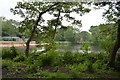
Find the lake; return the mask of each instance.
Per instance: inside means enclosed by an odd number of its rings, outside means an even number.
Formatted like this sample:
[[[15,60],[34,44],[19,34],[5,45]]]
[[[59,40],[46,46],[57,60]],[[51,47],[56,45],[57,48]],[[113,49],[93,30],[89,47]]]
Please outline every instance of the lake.
[[[58,44],[56,47],[56,51],[59,51],[61,53],[68,51],[66,52],[74,52],[72,53],[76,52],[85,53],[83,52],[85,51],[81,50],[81,46],[83,45],[79,44],[69,44],[71,43],[67,44],[65,44],[61,43],[63,44]],[[102,50],[99,46],[95,45],[92,45],[88,48],[91,50],[88,50],[88,53],[92,53],[91,52],[95,53],[99,53],[100,51],[104,52],[104,50]],[[38,45],[40,46],[32,47],[31,48],[32,51],[35,50],[38,52],[40,52],[44,50],[44,45]],[[17,47],[18,50],[22,52],[26,51],[25,50],[25,47]],[[120,47],[117,53],[120,54]]]
[[[57,48],[56,51],[62,52],[60,53],[65,52],[67,51],[68,52],[74,52],[72,53],[76,52],[85,53],[83,52],[85,51],[81,50],[81,46],[83,45],[79,44],[69,44],[71,43],[67,44],[61,43],[62,44],[57,44],[59,45],[55,47]],[[94,53],[98,53],[102,51],[103,52],[105,51],[98,46],[96,45],[90,45],[89,47],[90,51],[89,49],[88,53],[92,53],[90,52]],[[37,51],[43,51],[44,50],[44,46],[38,46],[37,49]],[[120,54],[120,47],[117,53],[118,54]]]
[[[81,44],[58,44],[56,47],[56,51],[63,52],[67,52],[65,51],[70,52],[74,52],[72,53],[77,52],[84,53],[83,49],[82,51],[81,48]],[[88,53],[95,52],[93,53],[98,53],[102,50],[97,46],[90,46],[89,49],[91,50],[88,50]],[[38,46],[37,49],[37,51],[43,51],[44,50],[44,46]]]

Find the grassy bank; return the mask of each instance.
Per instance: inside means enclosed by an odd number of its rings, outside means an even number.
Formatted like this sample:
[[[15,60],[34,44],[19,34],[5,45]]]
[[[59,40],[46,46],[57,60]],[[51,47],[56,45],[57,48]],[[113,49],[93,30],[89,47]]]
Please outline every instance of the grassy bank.
[[[108,54],[104,53],[100,53],[96,54],[92,53],[84,53],[84,54],[76,52],[77,53],[66,52],[62,53],[56,52],[58,51],[51,50],[45,53],[38,52],[31,52],[29,57],[27,59],[24,55],[24,54],[19,52],[13,47],[14,48],[6,49],[2,50],[3,55],[1,56],[3,57],[2,62],[2,66],[3,78],[120,78],[120,55],[117,55],[116,63],[116,67],[114,68],[108,68],[107,66],[108,58]]]

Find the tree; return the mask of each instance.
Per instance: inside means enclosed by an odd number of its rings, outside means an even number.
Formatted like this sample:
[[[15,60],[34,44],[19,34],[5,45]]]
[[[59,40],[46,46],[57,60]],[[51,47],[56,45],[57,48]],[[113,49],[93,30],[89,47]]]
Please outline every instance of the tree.
[[[58,41],[65,41],[64,35],[65,29],[58,29],[56,33],[55,40]]]
[[[117,34],[117,38],[115,43],[112,49],[111,49],[109,62],[108,65],[110,67],[114,67],[115,65],[115,60],[116,54],[117,52],[120,47],[120,1],[114,1],[112,2],[103,2],[95,3],[96,6],[102,7],[107,5],[109,7],[105,12],[103,16],[107,18],[108,22],[117,24],[117,32],[116,30]]]
[[[80,32],[81,43],[82,42],[89,42],[91,37],[90,33],[87,32],[87,31],[84,31]]]
[[[18,36],[19,38],[20,34],[18,31],[19,22],[16,21],[11,19],[9,20],[6,19],[2,17],[0,17],[2,21],[2,36]]]
[[[89,31],[90,31],[92,36],[90,37],[92,37],[92,41],[94,45],[99,45],[99,33],[100,31],[98,26],[91,26]]]
[[[10,10],[15,14],[18,14],[25,19],[21,22],[21,26],[22,30],[27,31],[28,31],[29,38],[26,43],[26,52],[25,52],[27,57],[28,57],[29,49],[30,46],[29,45],[30,41],[32,40],[35,35],[35,34],[38,30],[39,27],[41,33],[48,32],[45,34],[50,33],[47,35],[51,35],[48,37],[51,37],[51,40],[54,40],[56,31],[58,27],[64,28],[65,27],[62,23],[62,22],[64,19],[69,22],[76,25],[80,26],[81,25],[81,21],[80,20],[76,20],[74,17],[70,16],[70,13],[74,13],[74,12],[78,14],[83,15],[85,13],[90,11],[90,9],[82,7],[83,3],[71,2],[28,2],[30,3],[26,2],[18,2],[16,7],[13,9]],[[54,16],[54,18],[50,20],[47,20],[47,26],[41,24],[45,21],[42,15],[47,13],[48,14],[50,14]],[[64,15],[61,15],[62,14]]]
[[[116,24],[101,24],[97,26],[91,26],[90,30],[89,31],[91,32],[92,38],[93,43],[98,46],[102,49],[103,49],[108,53],[110,53],[112,48],[112,46],[115,42],[116,41],[116,37],[117,33],[116,32],[117,28]]]
[[[75,42],[75,31],[73,27],[69,27],[64,33],[64,37],[66,41]]]

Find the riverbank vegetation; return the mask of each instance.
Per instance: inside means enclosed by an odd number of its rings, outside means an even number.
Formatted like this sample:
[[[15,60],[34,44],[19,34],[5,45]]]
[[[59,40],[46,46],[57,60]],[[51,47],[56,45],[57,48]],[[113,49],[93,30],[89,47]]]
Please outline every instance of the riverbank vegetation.
[[[21,53],[18,51],[13,47],[9,49],[10,50],[6,49],[2,50],[2,59],[3,57],[2,64],[3,78],[107,78],[120,78],[119,76],[120,72],[120,59],[119,61],[120,55],[117,55],[116,63],[116,67],[114,68],[109,68],[107,67],[108,59],[108,54],[104,53],[100,53],[102,52],[96,54],[94,53],[77,53],[79,52],[74,53],[68,52],[60,53],[56,51],[52,50],[49,51],[45,53],[39,52],[31,52],[29,57],[27,59],[23,53]]]

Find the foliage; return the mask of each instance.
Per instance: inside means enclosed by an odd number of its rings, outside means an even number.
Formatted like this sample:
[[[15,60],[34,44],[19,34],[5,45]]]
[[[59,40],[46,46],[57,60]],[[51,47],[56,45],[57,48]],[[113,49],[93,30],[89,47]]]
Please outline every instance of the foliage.
[[[39,38],[46,38],[46,37],[50,39],[50,40],[54,40],[56,32],[58,27],[61,28],[69,27],[68,25],[66,26],[61,22],[65,20],[66,20],[66,21],[71,23],[71,25],[76,25],[80,27],[81,25],[81,21],[76,19],[75,18],[75,17],[70,15],[70,13],[74,13],[73,12],[77,14],[80,14],[81,17],[84,13],[86,13],[90,11],[90,9],[84,7],[83,4],[84,3],[73,2],[75,3],[71,2],[68,3],[64,2],[27,2],[23,1],[25,2],[18,2],[16,6],[14,7],[16,8],[11,8],[11,13],[12,11],[15,16],[15,14],[22,15],[20,16],[24,18],[23,22],[22,20],[21,23],[21,24],[19,28],[20,28],[20,32],[21,32],[25,35],[27,34],[29,38],[27,41],[26,46],[26,56],[28,56],[29,50],[29,46],[30,42],[33,38],[37,38],[39,34],[43,36]],[[52,15],[53,17],[53,18],[49,20],[45,20],[48,22],[46,23],[48,24],[44,25],[41,24],[45,22],[44,16],[43,18],[44,13],[45,15],[46,13]]]
[[[115,29],[115,32],[117,32],[115,39],[116,37],[116,39],[112,49],[111,50],[111,51],[108,50],[106,51],[110,53],[110,59],[108,65],[110,67],[115,67],[115,61],[116,57],[115,59],[116,55],[116,54],[119,48],[120,48],[119,43],[120,45],[119,41],[120,43],[120,23],[119,25],[120,21],[120,1],[113,1],[111,2],[103,2],[95,3],[96,6],[99,6],[99,8],[107,6],[107,10],[106,8],[105,11],[103,15],[106,19],[108,23],[113,24],[113,23],[118,25],[116,26],[118,27],[113,28]]]
[[[91,41],[91,37],[90,33],[86,31],[83,31],[79,33],[80,37],[80,42],[90,42]]]
[[[57,60],[59,56],[58,52],[54,52],[54,50],[48,50],[50,51],[39,53],[32,53],[32,56],[29,56],[27,60],[28,64],[32,64],[36,66],[48,66],[57,65],[59,62],[59,60]],[[56,64],[56,62],[57,62],[57,63]]]
[[[60,78],[69,78],[69,75],[62,73],[51,73],[47,71],[41,71],[40,69],[40,71],[34,74],[31,74],[27,76],[30,77],[34,77],[41,78],[52,79],[52,80]]]
[[[68,64],[65,66],[71,69],[75,69],[78,70],[82,72],[95,72],[100,73],[102,70],[104,72],[107,67],[106,63],[107,63],[108,58],[106,58],[105,59],[105,55],[107,57],[107,54],[102,54],[104,53],[100,54],[102,53],[98,54],[93,54],[91,53],[87,54],[79,54],[78,56],[78,54],[74,57],[78,59],[74,60],[76,61],[72,63],[75,63],[72,65]]]
[[[90,33],[89,33],[85,31],[80,32],[80,30],[76,28],[74,28],[71,26],[69,26],[66,30],[62,29],[58,29],[58,31],[56,35],[55,40],[60,41],[69,41],[73,43],[87,42],[90,42],[91,41],[91,37]]]
[[[65,41],[64,37],[65,31],[64,29],[58,29],[56,33],[55,40],[58,41]]]
[[[11,19],[9,20],[5,19],[4,17],[0,17],[2,21],[2,36],[18,36],[19,38],[20,34],[18,31],[19,22],[16,21]]]
[[[7,58],[12,59],[16,57],[19,53],[15,47],[10,47],[10,49],[5,49],[5,47],[2,51],[2,57],[3,59]]]
[[[70,71],[70,77],[75,78],[80,78],[80,72],[77,70],[74,69]]]
[[[114,43],[115,43],[117,34],[117,32],[116,34],[117,30],[116,26],[117,28],[116,24],[102,24],[98,26],[93,26],[90,28],[90,32],[91,32],[93,38],[92,39],[94,40],[92,40],[94,44],[98,45],[108,53],[110,53],[111,50]]]
[[[63,55],[63,62],[62,60],[63,64],[73,64],[74,62],[74,58],[72,57],[74,57],[72,53],[70,52],[65,52]]]
[[[12,61],[8,60],[2,60],[2,69],[10,69],[13,65]]]
[[[67,64],[72,65],[77,64],[81,63],[81,64],[89,66],[90,65],[92,64],[86,64],[89,63],[94,63],[98,60],[102,61],[102,63],[103,61],[105,65],[106,64],[108,59],[109,58],[104,58],[104,56],[107,57],[107,54],[99,53],[100,54],[90,53],[83,53],[85,54],[81,53],[74,53],[74,54],[70,52],[65,52],[61,54],[55,51],[48,51],[48,52],[34,56],[36,55],[34,54],[32,58],[32,56],[27,59],[28,63],[30,64],[34,64],[36,66],[54,66],[69,65]]]
[[[120,67],[120,59],[119,61],[120,56],[118,54],[116,61],[116,66],[114,69],[108,68],[107,69],[108,55],[104,53],[88,53],[89,47],[89,45],[83,44],[81,49],[85,50],[84,53],[80,53],[76,52],[77,53],[68,52],[60,53],[56,51],[56,47],[54,42],[54,38],[56,30],[57,29],[58,29],[58,33],[56,36],[56,40],[60,40],[64,41],[64,40],[72,42],[79,42],[79,37],[81,37],[81,42],[84,42],[91,41],[91,36],[88,32],[82,31],[84,32],[78,32],[72,27],[63,25],[62,20],[66,19],[65,20],[72,23],[72,25],[77,25],[81,26],[81,22],[70,15],[71,11],[74,12],[81,14],[81,15],[91,10],[84,8],[82,3],[72,3],[58,2],[60,3],[54,2],[33,2],[29,3],[25,2],[18,2],[17,6],[15,8],[10,10],[15,14],[19,14],[25,19],[21,22],[21,26],[19,28],[22,33],[26,36],[29,37],[34,26],[36,25],[35,32],[34,30],[35,35],[33,39],[43,40],[43,38],[47,40],[46,41],[49,45],[45,47],[46,49],[45,51],[38,53],[40,52],[31,52],[30,56],[26,59],[25,56],[18,54],[17,50],[13,47],[7,50],[6,49],[2,51],[3,55],[1,56],[3,57],[2,64],[3,69],[6,69],[10,71],[15,72],[24,71],[28,73],[28,77],[50,78],[68,78],[70,77],[75,78],[79,78],[81,77],[80,73],[90,73],[101,74],[108,73],[106,74],[113,73],[117,70],[119,71]],[[116,40],[116,24],[102,24],[98,26],[92,26],[90,30],[91,33],[93,38],[93,43],[100,46],[108,52],[110,52],[111,48],[109,46],[113,45],[115,40]],[[119,11],[115,14],[116,11],[112,12],[109,10],[104,14],[109,14],[106,16],[109,20],[116,21],[116,15],[118,18],[119,14]],[[40,25],[45,21],[42,15],[44,12],[45,14],[47,10],[47,14],[50,14],[54,16],[52,20],[47,20],[47,25]],[[57,70],[53,72],[42,70],[41,69],[46,67],[47,66],[57,67]],[[66,68],[70,71],[60,73],[59,67],[60,68],[62,67]],[[34,24],[36,23],[36,18],[40,13],[41,15],[40,21],[38,21],[38,24]],[[21,68],[24,64],[25,63],[26,64],[24,70]],[[52,9],[49,7],[57,3]],[[113,5],[111,3],[110,8],[111,9],[112,9],[111,5]],[[114,4],[113,6],[113,10],[115,8]],[[18,65],[23,65],[19,67],[18,69]],[[113,16],[110,14],[114,14]],[[119,3],[118,6],[119,8]],[[64,15],[59,15],[62,14]]]
[[[37,77],[42,78],[67,78],[65,77],[72,78],[78,78],[82,77],[83,73],[93,73],[102,74],[106,73],[108,74],[112,74],[116,71],[114,70],[119,70],[119,65],[120,61],[119,60],[119,55],[116,62],[118,67],[115,67],[117,68],[111,70],[111,67],[109,70],[107,67],[108,55],[104,53],[97,53],[99,54],[91,53],[77,53],[79,52],[74,53],[68,52],[60,53],[56,51],[52,50],[51,50],[46,53],[48,54],[40,53],[31,53],[29,57],[27,59],[25,58],[24,61],[20,61],[22,57],[24,57],[25,56],[19,55],[12,60],[7,60],[6,58],[1,61],[3,62],[2,65],[3,69],[6,69],[10,71],[14,71],[16,73],[20,73],[24,71],[26,74],[27,72],[27,76],[31,78],[31,77],[33,78]],[[68,70],[66,73],[65,71],[63,72],[60,70],[65,70],[68,69]],[[44,70],[44,69],[46,66],[48,70]],[[52,70],[52,71],[49,70],[53,69]],[[21,67],[18,67],[19,66]],[[23,67],[25,68],[22,68]]]
[[[16,56],[13,60],[14,62],[18,62],[25,61],[26,58],[25,55],[21,54],[23,55],[20,55]]]
[[[88,44],[84,43],[83,43],[79,46],[82,48],[80,48],[84,53],[88,53],[89,50],[90,52],[90,45],[87,43]]]
[[[64,36],[64,37],[66,41],[75,42],[75,32],[73,28],[69,28],[65,31]]]

